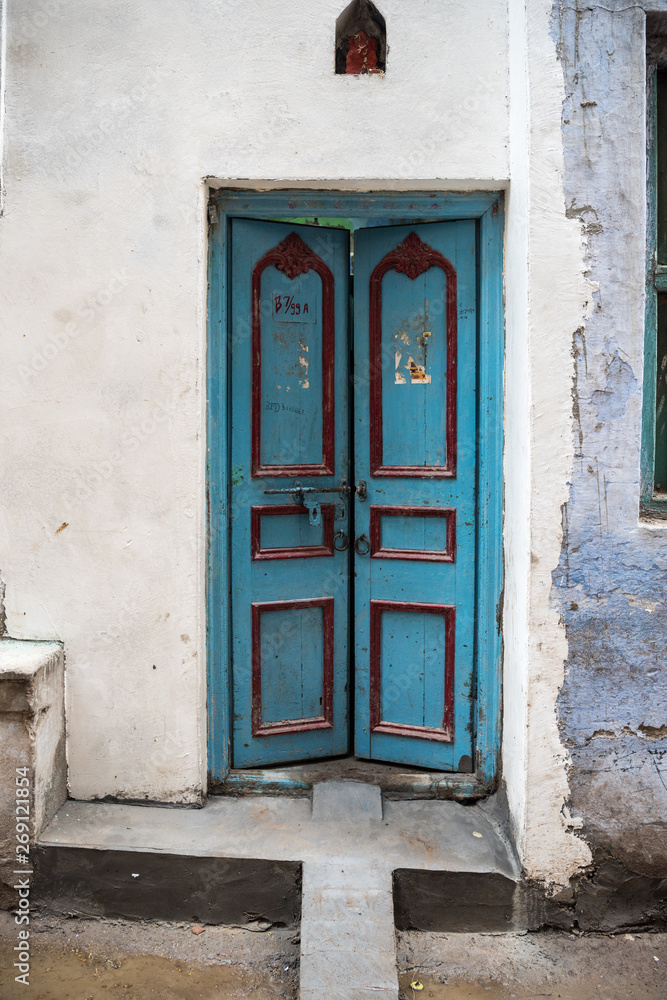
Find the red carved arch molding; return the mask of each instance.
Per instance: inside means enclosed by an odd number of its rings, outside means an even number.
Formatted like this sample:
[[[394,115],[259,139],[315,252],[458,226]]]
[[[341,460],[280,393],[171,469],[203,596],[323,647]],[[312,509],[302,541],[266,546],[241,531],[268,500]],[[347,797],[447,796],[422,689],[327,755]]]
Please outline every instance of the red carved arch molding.
[[[431,477],[456,478],[456,452],[457,430],[456,426],[457,348],[457,281],[455,268],[441,253],[422,241],[416,232],[411,232],[408,237],[378,263],[371,274],[369,288],[370,303],[369,326],[370,374],[370,460],[372,476],[401,477]],[[385,274],[392,270],[406,275],[411,281],[434,266],[440,268],[446,274],[446,342],[447,354],[446,395],[446,466],[383,466],[382,363],[382,281]]]
[[[253,268],[252,282],[252,477],[304,475],[333,475],[335,449],[334,426],[334,366],[328,362],[334,355],[335,339],[334,316],[334,277],[328,266],[302,239],[296,232],[292,232],[287,238],[261,258]],[[261,281],[264,270],[273,265],[291,280],[311,270],[319,274],[322,284],[322,464],[302,465],[261,465],[261,380],[262,372],[261,349]]]

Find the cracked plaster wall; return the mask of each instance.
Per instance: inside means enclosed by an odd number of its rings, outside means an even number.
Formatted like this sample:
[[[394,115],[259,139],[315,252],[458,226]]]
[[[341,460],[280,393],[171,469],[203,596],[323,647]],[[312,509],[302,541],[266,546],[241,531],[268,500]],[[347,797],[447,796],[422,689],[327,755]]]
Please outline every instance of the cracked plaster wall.
[[[558,3],[554,8],[552,27],[565,80],[566,97],[563,108],[564,185],[568,216],[580,222],[590,280],[597,286],[593,312],[572,338],[574,457],[569,494],[563,508],[563,542],[560,563],[553,577],[552,599],[566,626],[568,652],[557,710],[562,737],[570,756],[570,810],[583,819],[582,832],[597,861],[609,856],[637,875],[657,878],[667,876],[667,673],[665,669],[667,522],[646,523],[639,520],[639,476],[644,333],[646,143],[645,132],[645,11],[667,10],[667,3],[630,4],[611,1],[603,5]]]
[[[588,846],[576,833],[577,820],[568,811],[567,751],[562,741],[555,709],[567,651],[565,631],[551,600],[552,571],[558,563],[561,544],[560,510],[568,495],[568,479],[572,465],[571,337],[591,309],[592,287],[586,277],[579,222],[567,217],[563,178],[564,165],[561,127],[564,81],[551,28],[552,0],[518,0],[510,5],[511,183],[508,207],[505,280],[507,309],[506,376],[504,676],[503,774],[515,839],[527,878],[562,886],[592,860]]]

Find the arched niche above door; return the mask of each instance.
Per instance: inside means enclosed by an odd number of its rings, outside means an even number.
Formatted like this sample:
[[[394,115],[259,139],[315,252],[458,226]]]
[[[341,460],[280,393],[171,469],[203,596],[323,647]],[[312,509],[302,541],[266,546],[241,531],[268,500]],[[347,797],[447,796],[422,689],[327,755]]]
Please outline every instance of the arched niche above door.
[[[371,0],[353,0],[338,17],[336,24],[336,39],[335,70],[337,74],[357,75],[366,74],[379,74],[385,72],[387,51],[385,19]]]

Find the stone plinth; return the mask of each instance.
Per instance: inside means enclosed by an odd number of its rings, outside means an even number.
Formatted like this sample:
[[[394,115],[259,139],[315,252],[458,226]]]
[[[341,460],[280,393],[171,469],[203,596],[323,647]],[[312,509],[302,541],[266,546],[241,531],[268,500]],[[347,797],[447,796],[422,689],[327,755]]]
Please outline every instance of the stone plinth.
[[[17,769],[27,768],[29,796],[19,798],[29,804],[30,843],[34,842],[43,828],[53,817],[67,795],[66,773],[64,693],[64,654],[60,643],[2,639],[0,643],[0,908],[9,909],[16,905],[16,894],[11,887],[16,880],[12,872],[16,869]]]

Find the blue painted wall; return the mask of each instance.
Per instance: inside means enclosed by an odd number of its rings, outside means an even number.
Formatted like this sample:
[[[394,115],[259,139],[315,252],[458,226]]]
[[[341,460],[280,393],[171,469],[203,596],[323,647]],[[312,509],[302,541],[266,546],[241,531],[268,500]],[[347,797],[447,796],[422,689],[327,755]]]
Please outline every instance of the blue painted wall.
[[[642,383],[644,342],[645,221],[646,162],[645,129],[644,11],[639,6],[611,3],[604,8],[554,7],[552,25],[563,68],[566,95],[562,127],[565,152],[565,201],[569,217],[580,218],[591,280],[600,284],[593,311],[584,328],[573,332],[573,402],[575,458],[569,500],[563,510],[563,546],[560,564],[553,576],[553,597],[566,625],[569,653],[558,708],[562,737],[571,755],[571,812],[584,818],[582,833],[592,847],[597,865],[605,860],[644,877],[659,878],[667,874],[667,521],[650,523],[639,517]]]

